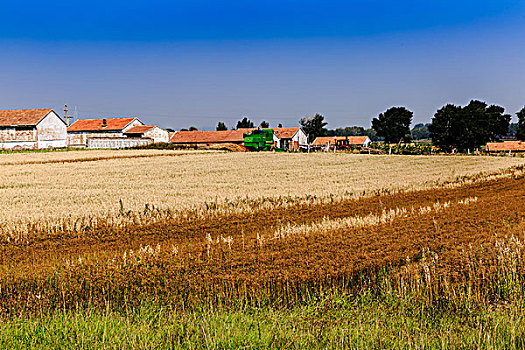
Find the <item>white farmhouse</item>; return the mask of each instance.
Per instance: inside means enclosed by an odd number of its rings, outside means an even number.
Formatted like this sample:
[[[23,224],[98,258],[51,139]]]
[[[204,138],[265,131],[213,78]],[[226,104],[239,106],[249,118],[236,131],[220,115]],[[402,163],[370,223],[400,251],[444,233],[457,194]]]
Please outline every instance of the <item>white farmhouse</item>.
[[[0,149],[36,149],[61,148],[67,146],[67,124],[51,109],[25,109],[23,110],[4,110],[0,111]]]

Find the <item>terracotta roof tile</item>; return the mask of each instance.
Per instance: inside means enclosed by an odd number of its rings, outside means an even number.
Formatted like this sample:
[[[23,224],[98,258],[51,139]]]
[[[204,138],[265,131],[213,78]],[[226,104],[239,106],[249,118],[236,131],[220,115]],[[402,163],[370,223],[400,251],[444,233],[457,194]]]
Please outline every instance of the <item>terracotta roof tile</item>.
[[[334,136],[332,137],[317,137],[312,144],[312,145],[317,146],[323,146],[330,142],[330,144],[334,144],[336,140],[344,140],[348,139],[350,145],[363,145],[366,140],[367,140],[367,136]]]
[[[34,126],[40,122],[44,117],[52,111],[52,109],[25,109],[21,110],[0,110],[0,126]]]
[[[129,134],[142,134],[151,129],[157,127],[156,125],[140,125],[131,128],[124,133]]]
[[[120,131],[134,120],[137,119],[134,117],[129,117],[125,118],[112,118],[90,119],[80,119],[76,121],[70,126],[68,128],[68,132],[73,131],[102,131],[100,130],[109,131]],[[107,126],[103,127],[103,123],[104,119],[106,121],[106,125]]]
[[[487,143],[486,147],[489,152],[506,151],[525,151],[525,141],[503,141],[505,142],[501,142]]]
[[[274,128],[274,132],[276,136],[282,139],[283,138],[291,138],[299,131],[300,127],[289,127],[287,128]]]

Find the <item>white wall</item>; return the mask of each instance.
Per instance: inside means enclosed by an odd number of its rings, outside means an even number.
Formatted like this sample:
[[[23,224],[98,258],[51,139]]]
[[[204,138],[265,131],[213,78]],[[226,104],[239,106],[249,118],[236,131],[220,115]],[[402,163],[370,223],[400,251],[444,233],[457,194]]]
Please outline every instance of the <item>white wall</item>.
[[[153,139],[154,144],[155,143],[168,143],[169,141],[169,132],[166,130],[162,129],[158,127],[154,127],[146,131],[143,136],[144,137]]]
[[[67,126],[57,114],[53,110],[43,119],[36,125],[37,133],[38,149],[47,148],[51,147],[55,148],[66,147],[67,145]]]
[[[24,149],[35,149],[37,145],[37,141],[6,141],[4,142],[0,142],[0,149],[4,149],[9,150],[7,149],[12,149],[17,146]]]
[[[299,129],[292,139],[292,141],[298,142],[298,144],[301,148],[301,146],[306,147],[308,146],[308,143],[307,136],[302,129]]]

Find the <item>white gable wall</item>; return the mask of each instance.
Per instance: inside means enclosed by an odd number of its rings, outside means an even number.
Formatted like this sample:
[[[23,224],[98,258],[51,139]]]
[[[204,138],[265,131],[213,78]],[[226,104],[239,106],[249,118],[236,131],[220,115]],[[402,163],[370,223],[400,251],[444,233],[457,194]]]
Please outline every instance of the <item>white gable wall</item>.
[[[67,146],[67,126],[59,116],[53,111],[38,123],[36,127],[37,133],[37,148],[41,149],[50,148],[59,148]]]
[[[136,118],[134,120],[122,129],[122,133],[124,133],[133,127],[143,125],[145,124],[141,122],[141,121]],[[123,136],[122,134],[121,136]]]
[[[146,131],[143,135],[143,137],[153,139],[154,144],[155,143],[168,143],[169,141],[169,133],[167,130],[159,128],[160,127],[155,127]]]

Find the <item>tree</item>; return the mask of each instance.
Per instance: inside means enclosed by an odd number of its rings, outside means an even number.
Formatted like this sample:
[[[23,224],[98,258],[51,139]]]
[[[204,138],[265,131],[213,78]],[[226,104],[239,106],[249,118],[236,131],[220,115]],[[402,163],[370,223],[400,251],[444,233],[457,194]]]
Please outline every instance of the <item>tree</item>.
[[[299,121],[304,131],[308,136],[308,142],[312,142],[316,138],[320,136],[324,136],[326,133],[326,128],[327,122],[324,122],[324,117],[320,114],[315,114],[315,116],[310,117],[306,116]]]
[[[189,129],[189,131],[198,131],[198,128],[194,126],[190,126]]]
[[[516,137],[518,140],[525,141],[525,107],[522,107],[524,108],[517,113],[518,119],[518,124],[516,133]]]
[[[463,107],[451,105],[447,105],[436,112],[429,129],[434,144],[445,150],[450,150],[456,148],[461,151],[472,150],[485,144],[489,141],[497,140],[508,133],[511,116],[504,113],[504,108],[500,106],[494,105],[489,106],[484,102],[476,100],[472,100],[467,106]]]
[[[278,125],[278,128],[282,128],[283,126],[280,122]]]
[[[413,113],[404,107],[392,107],[383,113],[379,114],[378,118],[373,118],[372,123],[372,128],[376,131],[378,136],[384,137],[386,142],[399,142],[403,140],[408,141],[410,138],[410,125],[413,117]]]
[[[237,129],[244,128],[254,128],[254,125],[252,121],[251,121],[246,117],[245,116],[242,120],[237,122]]]
[[[411,138],[415,140],[419,140],[426,139],[430,138],[430,134],[428,128],[430,124],[417,124],[413,127],[411,131]]]
[[[219,123],[218,121],[218,124],[216,128],[216,131],[221,131],[228,130],[228,129],[224,122],[220,121]]]
[[[260,127],[264,129],[269,128],[269,123],[267,121],[263,121],[260,123]]]
[[[458,137],[460,136],[460,132],[458,126],[461,111],[461,107],[452,104],[448,104],[436,112],[429,128],[430,136],[432,139],[434,145],[439,147],[444,150],[449,152],[456,146]]]

